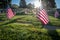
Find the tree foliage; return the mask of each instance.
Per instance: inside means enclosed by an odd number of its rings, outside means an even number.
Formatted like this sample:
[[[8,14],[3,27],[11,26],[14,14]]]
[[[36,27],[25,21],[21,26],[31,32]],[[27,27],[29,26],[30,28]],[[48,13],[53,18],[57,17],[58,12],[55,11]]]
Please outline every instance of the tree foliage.
[[[55,0],[42,0],[43,7],[47,9],[56,8],[56,5]]]
[[[50,7],[55,8],[56,6],[55,0],[49,0],[50,4]]]
[[[18,8],[19,6],[15,4],[13,4],[12,3],[11,8]]]
[[[32,9],[34,8],[34,4],[29,3],[27,6],[27,8]]]
[[[13,0],[0,0],[0,8],[6,8],[8,6],[6,5],[11,5],[11,1]]]
[[[26,1],[24,0],[20,0],[20,8],[26,8]]]

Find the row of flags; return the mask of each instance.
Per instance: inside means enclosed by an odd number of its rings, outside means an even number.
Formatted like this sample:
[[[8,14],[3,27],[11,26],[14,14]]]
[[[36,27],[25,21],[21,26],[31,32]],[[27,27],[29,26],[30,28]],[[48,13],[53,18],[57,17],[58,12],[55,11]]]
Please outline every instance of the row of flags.
[[[48,15],[45,9],[40,10],[37,14],[36,14],[38,19],[42,22],[41,23],[45,24],[44,25],[48,24],[49,20]],[[15,14],[9,6],[7,9],[7,18],[10,19],[13,17],[14,17]]]
[[[49,18],[47,13],[45,9],[40,10],[37,14],[36,14],[38,19],[40,20],[43,25],[45,25],[49,23]],[[60,16],[59,12],[56,10],[54,14],[54,17],[57,18]]]
[[[43,25],[45,25],[49,23],[49,18],[47,13],[45,9],[40,10],[37,14],[36,14],[38,19],[40,20]],[[9,6],[7,9],[7,18],[10,19],[15,16],[15,14]],[[58,11],[56,11],[54,15],[56,17],[60,16],[59,15]]]

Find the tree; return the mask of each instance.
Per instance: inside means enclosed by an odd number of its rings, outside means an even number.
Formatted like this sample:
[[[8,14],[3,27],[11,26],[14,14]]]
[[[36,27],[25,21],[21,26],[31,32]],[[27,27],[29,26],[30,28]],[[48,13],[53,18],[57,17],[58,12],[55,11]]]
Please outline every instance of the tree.
[[[13,0],[0,0],[0,8],[6,8],[8,4],[9,5],[11,6],[11,1]]]
[[[26,1],[24,0],[20,0],[20,8],[26,8]]]
[[[34,8],[34,4],[29,3],[27,6],[27,8],[32,9]]]
[[[12,8],[16,9],[16,8],[20,7],[18,5],[14,4],[12,4],[11,7]]]
[[[56,5],[55,0],[42,0],[42,3],[43,7],[47,9],[56,8]]]
[[[50,0],[48,1],[50,4],[51,9],[52,8],[56,8],[56,5],[55,0]]]

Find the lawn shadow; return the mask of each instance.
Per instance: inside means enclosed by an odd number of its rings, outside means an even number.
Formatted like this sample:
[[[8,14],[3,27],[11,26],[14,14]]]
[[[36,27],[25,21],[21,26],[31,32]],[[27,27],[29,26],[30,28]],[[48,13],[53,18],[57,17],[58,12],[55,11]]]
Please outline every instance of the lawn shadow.
[[[47,34],[48,32],[48,36],[50,36],[52,40],[60,40],[60,37],[56,29],[60,29],[60,27],[50,26],[51,25],[47,25],[43,27],[48,30]]]
[[[16,20],[19,20],[23,18],[24,17],[15,19],[11,20],[8,19],[7,21],[9,21],[2,24],[0,24],[0,26],[6,25],[11,23],[15,23],[19,21]],[[20,23],[21,23],[21,22],[20,21]]]
[[[23,12],[19,13],[15,14],[17,15],[27,15]]]
[[[5,25],[16,22],[16,19],[12,20],[11,20],[7,22],[0,25],[1,26]]]
[[[3,21],[5,21],[5,16],[0,16],[0,22]]]
[[[60,27],[58,27],[54,25],[53,26],[51,22],[48,23],[48,24],[44,26],[45,29],[52,30],[60,29]]]
[[[56,30],[48,30],[48,34],[51,38],[53,40],[60,40],[60,37]]]

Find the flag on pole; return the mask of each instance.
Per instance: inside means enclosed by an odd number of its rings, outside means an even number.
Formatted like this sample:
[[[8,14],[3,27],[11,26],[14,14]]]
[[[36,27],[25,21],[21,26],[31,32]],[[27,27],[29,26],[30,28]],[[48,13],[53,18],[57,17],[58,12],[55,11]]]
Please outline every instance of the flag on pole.
[[[49,20],[48,15],[45,9],[40,10],[37,14],[37,17],[42,23],[43,24],[45,25],[48,24]]]
[[[11,8],[9,6],[7,9],[7,18],[10,19],[14,16],[14,14]]]
[[[59,18],[59,12],[57,10],[54,15],[56,19],[58,16]]]

